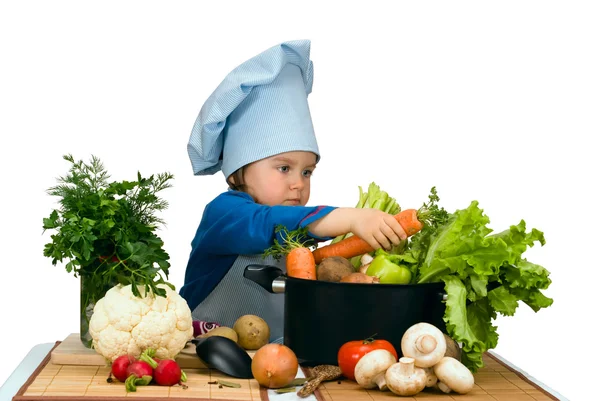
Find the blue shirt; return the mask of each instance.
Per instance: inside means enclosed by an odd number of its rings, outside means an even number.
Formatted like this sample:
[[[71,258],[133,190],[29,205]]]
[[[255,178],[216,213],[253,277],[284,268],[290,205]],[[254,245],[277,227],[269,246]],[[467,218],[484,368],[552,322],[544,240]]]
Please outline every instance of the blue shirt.
[[[226,274],[239,255],[261,254],[272,245],[275,238],[275,227],[282,224],[289,230],[302,228],[330,213],[336,207],[326,206],[307,207],[301,206],[269,206],[258,204],[247,193],[229,190],[217,197],[206,206],[195,236],[191,243],[192,248],[186,270],[184,284],[180,290],[180,294],[187,302],[191,310],[195,309],[210,293]],[[329,238],[320,238],[309,233],[316,240],[325,240]]]

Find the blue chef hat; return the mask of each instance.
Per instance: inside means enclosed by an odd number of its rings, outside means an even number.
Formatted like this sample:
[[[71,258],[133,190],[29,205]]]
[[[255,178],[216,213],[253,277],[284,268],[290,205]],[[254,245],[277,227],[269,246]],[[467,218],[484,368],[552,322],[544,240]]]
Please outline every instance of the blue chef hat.
[[[310,40],[298,40],[281,43],[267,50],[242,64],[229,73],[204,104],[195,122],[187,147],[193,170],[195,175],[210,175],[222,170],[226,178],[240,168],[252,162],[284,152],[293,151],[309,151],[317,154],[317,162],[320,157],[307,100],[308,94],[312,91],[313,75],[313,65],[310,59]]]

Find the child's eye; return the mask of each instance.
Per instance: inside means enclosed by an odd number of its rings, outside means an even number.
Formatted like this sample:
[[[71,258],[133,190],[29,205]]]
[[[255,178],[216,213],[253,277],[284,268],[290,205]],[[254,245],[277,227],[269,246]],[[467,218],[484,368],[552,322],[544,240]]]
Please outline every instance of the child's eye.
[[[278,171],[285,172],[283,173],[289,172],[289,166],[281,166],[277,168],[280,170]]]
[[[308,177],[312,176],[313,172],[312,170],[304,170],[303,173],[302,173],[304,177]]]

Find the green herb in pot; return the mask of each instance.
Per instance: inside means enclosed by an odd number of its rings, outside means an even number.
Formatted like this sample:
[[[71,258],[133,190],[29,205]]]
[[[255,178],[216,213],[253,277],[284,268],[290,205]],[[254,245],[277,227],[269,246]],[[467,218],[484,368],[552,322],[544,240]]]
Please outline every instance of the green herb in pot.
[[[175,288],[164,280],[168,278],[169,256],[163,248],[163,241],[155,233],[158,225],[164,223],[155,213],[168,208],[168,203],[156,195],[171,186],[169,182],[174,176],[166,172],[145,179],[138,172],[136,181],[108,182],[110,177],[98,157],[92,156],[90,162],[76,161],[70,154],[62,157],[71,164],[68,175],[58,178],[58,185],[48,189],[48,193],[59,198],[60,207],[52,211],[48,217],[43,219],[43,230],[52,230],[51,241],[45,245],[43,255],[51,258],[54,265],[67,259],[65,269],[81,279],[82,335],[94,304],[112,287],[117,284],[127,285],[131,283],[134,294],[140,298],[138,285],[160,296],[165,296],[165,290],[156,286],[161,283]]]

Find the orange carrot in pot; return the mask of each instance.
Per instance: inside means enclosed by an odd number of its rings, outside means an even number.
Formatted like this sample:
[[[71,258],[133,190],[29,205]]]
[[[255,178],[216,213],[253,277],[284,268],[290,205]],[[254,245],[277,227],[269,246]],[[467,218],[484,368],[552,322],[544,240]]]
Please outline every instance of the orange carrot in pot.
[[[316,265],[326,258],[338,256],[348,259],[363,254],[368,253],[373,251],[373,249],[368,243],[357,236],[354,235],[336,243],[320,247],[313,251],[313,254]]]
[[[297,278],[313,280],[317,280],[316,269],[316,264],[311,247],[314,247],[314,240],[308,236],[308,230],[306,227],[297,229],[289,232],[286,227],[280,225],[275,228],[276,235],[281,235],[281,243],[275,238],[273,246],[264,251],[263,257],[270,255],[277,259],[281,258],[281,256],[286,255],[286,264],[287,276]]]
[[[299,247],[291,250],[286,257],[286,263],[287,275],[290,277],[313,280],[317,280],[316,271],[316,265],[314,257],[310,249],[303,247]]]
[[[371,252],[374,250],[367,242],[355,235],[354,235],[339,242],[318,248],[312,252],[316,263],[319,264],[323,259],[334,256],[340,256],[348,259],[360,255]],[[418,232],[423,228],[423,224],[418,218],[418,214],[416,209],[407,209],[393,216],[400,224],[408,236],[412,236]]]

